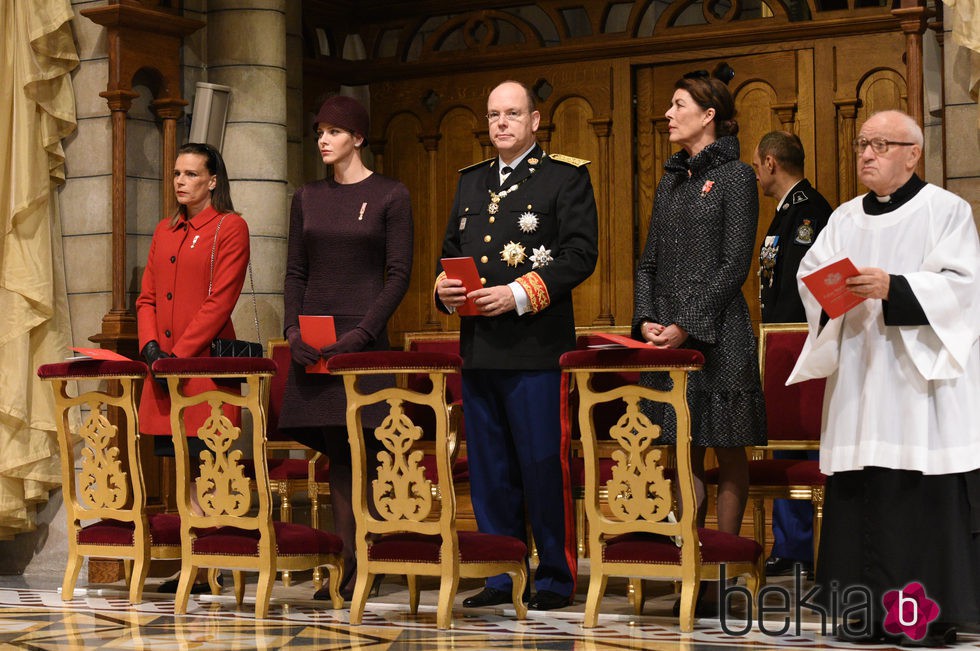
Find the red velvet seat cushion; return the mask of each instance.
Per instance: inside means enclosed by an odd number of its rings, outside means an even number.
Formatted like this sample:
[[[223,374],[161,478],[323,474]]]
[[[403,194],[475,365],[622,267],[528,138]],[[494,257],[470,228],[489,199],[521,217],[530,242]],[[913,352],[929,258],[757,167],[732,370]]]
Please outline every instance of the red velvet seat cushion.
[[[375,561],[395,561],[439,563],[441,537],[404,533],[384,536],[369,548],[369,559]],[[513,537],[471,532],[458,532],[461,563],[478,562],[522,561],[527,556],[527,546],[521,541]]]
[[[135,527],[134,523],[108,519],[88,525],[78,532],[77,541],[82,544],[123,546],[130,547],[134,545],[134,535]],[[155,514],[148,517],[151,545],[164,546],[180,546],[180,520],[178,516],[170,514]]]
[[[309,527],[305,525],[274,521],[278,556],[296,556],[314,554],[339,554],[342,549],[342,540],[334,534]],[[252,530],[245,530],[232,527],[221,527],[200,533],[193,543],[193,551],[197,554],[221,554],[245,556],[255,556],[258,552],[259,532]]]
[[[126,361],[96,360],[81,360],[40,365],[36,372],[40,379],[68,378],[124,377],[145,377],[148,370],[146,364],[141,361]]]
[[[570,460],[570,469],[571,487],[578,488],[584,487],[585,483],[585,477],[584,473],[585,465],[585,460],[580,457],[572,457]],[[615,465],[615,460],[608,458],[599,458],[599,480],[600,484],[604,484],[612,478],[612,470]]]
[[[421,464],[424,466],[424,475],[426,479],[434,483],[438,482],[437,460],[435,454],[424,454]],[[458,457],[454,463],[452,469],[454,483],[468,481],[469,476],[467,459],[464,457]]]
[[[154,362],[152,369],[155,374],[183,374],[199,376],[205,376],[213,374],[242,375],[257,373],[275,373],[277,369],[276,363],[271,359],[264,357],[249,358],[245,357],[196,357],[180,358],[162,358]]]
[[[674,564],[680,563],[680,550],[671,538],[649,534],[635,533],[622,535],[608,540],[603,550],[603,559],[608,562],[624,562]],[[701,543],[701,553],[703,562],[710,563],[733,562],[756,562],[762,552],[762,547],[754,540],[712,529],[699,528],[698,532]]]
[[[460,371],[462,360],[458,355],[433,352],[375,351],[373,352],[345,353],[334,356],[328,360],[328,369],[331,373],[349,371],[397,369],[409,369],[424,372],[430,370],[439,370]]]
[[[827,477],[819,471],[819,462],[815,460],[783,459],[765,459],[750,461],[749,466],[749,486],[778,486],[803,485],[824,486]],[[718,467],[706,471],[705,481],[710,484],[718,484]]]
[[[283,458],[271,458],[267,459],[269,479],[273,481],[280,481],[303,480],[308,479],[309,467],[309,462],[305,459]]]
[[[668,368],[678,368],[701,367],[705,361],[702,352],[690,349],[663,349],[648,347],[646,348],[597,349],[575,350],[564,353],[559,360],[563,370],[598,368],[623,367],[622,369],[659,367]]]

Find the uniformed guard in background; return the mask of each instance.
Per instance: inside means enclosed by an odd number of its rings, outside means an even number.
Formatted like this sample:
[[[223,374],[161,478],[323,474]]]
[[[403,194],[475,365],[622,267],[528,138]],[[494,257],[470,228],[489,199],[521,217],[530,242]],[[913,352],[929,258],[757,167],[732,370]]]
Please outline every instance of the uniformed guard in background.
[[[832,209],[824,197],[803,177],[804,151],[799,137],[786,131],[774,131],[763,136],[754,154],[753,165],[761,188],[765,195],[779,200],[776,211],[763,243],[760,256],[760,300],[762,311],[762,321],[766,323],[805,323],[805,314],[796,283],[796,274],[800,261],[827,222]]]
[[[574,594],[576,566],[573,513],[567,477],[567,441],[561,440],[559,355],[576,347],[572,290],[592,274],[597,260],[597,212],[586,161],[543,151],[534,138],[541,119],[531,92],[519,82],[507,81],[494,88],[488,97],[488,128],[498,156],[462,170],[443,244],[442,257],[473,257],[484,287],[467,293],[459,279],[448,279],[440,263],[434,291],[437,308],[452,313],[469,298],[477,306],[478,316],[461,316],[460,344],[463,361],[463,400],[472,501],[479,531],[527,540],[526,512],[540,560],[534,576],[536,594],[529,600],[530,609],[547,610],[570,605]],[[506,574],[489,579],[483,591],[463,601],[466,608],[510,603],[511,579]]]
[[[803,175],[805,155],[802,143],[797,135],[784,131],[774,131],[763,136],[754,154],[753,164],[759,184],[765,195],[778,199],[777,209],[763,242],[760,254],[760,301],[763,323],[801,323],[807,321],[797,285],[796,276],[800,262],[828,221],[832,208]],[[813,570],[813,509],[810,501],[778,499],[774,501],[772,521],[774,544],[766,565],[767,576],[789,575],[798,562],[807,574]],[[777,458],[816,458],[815,453],[799,452],[775,452]]]

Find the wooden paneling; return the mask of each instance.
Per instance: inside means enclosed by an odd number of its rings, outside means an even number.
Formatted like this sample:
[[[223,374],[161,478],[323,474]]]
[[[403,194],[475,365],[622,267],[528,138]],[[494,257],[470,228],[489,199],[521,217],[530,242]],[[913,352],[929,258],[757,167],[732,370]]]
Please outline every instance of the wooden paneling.
[[[596,273],[575,291],[577,325],[629,325],[632,315],[633,270],[646,238],[655,188],[667,157],[674,151],[666,137],[665,113],[676,81],[683,73],[728,61],[738,74],[731,86],[736,98],[743,160],[749,164],[758,138],[778,127],[798,133],[806,147],[806,175],[833,205],[858,193],[851,140],[868,111],[905,107],[905,35],[887,7],[830,10],[811,4],[812,17],[789,21],[784,6],[776,4],[771,16],[738,15],[697,25],[668,24],[665,11],[655,23],[642,18],[650,3],[634,3],[623,32],[602,33],[608,2],[596,0],[581,3],[589,24],[571,29],[559,19],[567,5],[557,0],[545,0],[527,12],[484,11],[462,4],[454,16],[407,9],[386,23],[367,21],[358,28],[370,52],[379,52],[379,40],[397,33],[398,47],[376,60],[346,62],[324,56],[307,61],[304,94],[313,97],[319,91],[308,83],[319,75],[324,85],[361,82],[370,84],[377,146],[387,172],[406,183],[412,193],[416,228],[416,254],[411,291],[391,324],[394,341],[406,329],[450,330],[459,327],[456,318],[439,314],[431,306],[431,283],[458,176],[456,170],[496,154],[489,142],[484,114],[487,95],[498,82],[513,78],[540,92],[541,128],[537,134],[544,150],[589,159],[599,212],[600,256]],[[757,259],[743,288],[755,321],[759,317]],[[775,199],[761,197],[756,242],[760,242],[775,209]],[[460,32],[462,24],[470,25],[481,34]],[[558,40],[542,47],[542,33]],[[486,37],[485,29],[497,30],[495,40]],[[522,20],[536,24],[529,32]]]

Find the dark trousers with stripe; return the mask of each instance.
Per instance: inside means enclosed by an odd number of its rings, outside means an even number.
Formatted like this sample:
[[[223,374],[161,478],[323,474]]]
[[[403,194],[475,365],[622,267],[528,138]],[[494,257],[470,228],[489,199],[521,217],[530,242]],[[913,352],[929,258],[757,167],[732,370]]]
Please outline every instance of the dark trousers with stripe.
[[[560,421],[561,395],[559,371],[463,370],[463,401],[472,502],[479,530],[488,533],[512,536],[525,541],[529,520],[540,562],[534,575],[534,588],[568,596],[574,592],[577,560],[568,471],[568,441],[563,441]],[[511,582],[509,575],[500,575],[487,580],[487,587],[510,591]]]

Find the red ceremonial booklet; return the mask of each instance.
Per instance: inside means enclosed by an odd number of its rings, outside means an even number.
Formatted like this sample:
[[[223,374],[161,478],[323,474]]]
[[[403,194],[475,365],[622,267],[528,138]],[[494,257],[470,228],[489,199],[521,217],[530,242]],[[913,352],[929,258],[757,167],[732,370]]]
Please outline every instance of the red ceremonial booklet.
[[[80,356],[69,358],[71,360],[91,359],[109,361],[133,361],[128,358],[111,350],[96,348],[68,347],[73,351],[80,353]]]
[[[472,257],[459,257],[457,258],[442,258],[441,263],[448,278],[461,280],[468,293],[483,287],[475,262]],[[478,308],[468,299],[462,306],[457,309],[457,313],[462,316],[475,316],[480,314]]]
[[[859,275],[857,268],[847,257],[819,269],[801,279],[818,301],[824,310],[830,318],[837,318],[866,299],[856,295],[847,289],[845,282],[847,278]]]
[[[301,338],[307,344],[319,350],[336,342],[336,334],[333,316],[307,315],[299,315],[299,323]],[[317,363],[306,367],[306,373],[328,373],[326,360],[321,358]]]
[[[596,339],[603,340],[604,343],[596,344],[590,344],[588,348],[646,348],[651,347],[649,343],[636,340],[626,336],[609,333],[590,333],[591,338]]]

